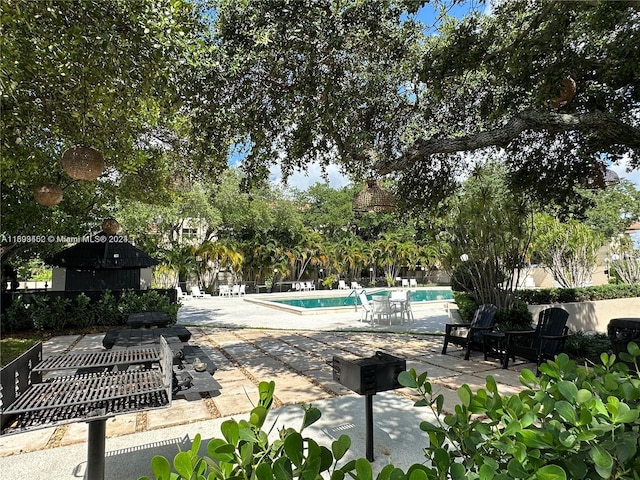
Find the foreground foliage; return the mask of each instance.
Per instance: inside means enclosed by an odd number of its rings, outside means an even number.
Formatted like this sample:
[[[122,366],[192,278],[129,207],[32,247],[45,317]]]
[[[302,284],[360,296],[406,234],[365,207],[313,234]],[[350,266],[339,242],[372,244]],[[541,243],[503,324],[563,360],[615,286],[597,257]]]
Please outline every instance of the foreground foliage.
[[[268,437],[268,432],[262,429],[272,404],[275,385],[273,381],[259,383],[259,403],[251,412],[248,420],[227,420],[220,425],[223,438],[211,439],[206,448],[207,456],[201,457],[199,453],[201,437],[197,434],[190,450],[178,453],[173,461],[174,473],[168,460],[161,456],[155,456],[152,461],[152,469],[156,480],[206,479],[258,479],[262,480],[281,479],[317,479],[324,473],[330,473],[332,479],[339,480],[343,479],[346,472],[357,471],[365,478],[372,478],[370,463],[361,460],[355,461],[338,468],[337,463],[343,457],[350,447],[350,438],[344,434],[333,442],[330,450],[311,439],[302,436],[302,431],[320,418],[320,411],[312,406],[303,406],[304,412],[302,425],[298,431],[292,428],[281,429],[278,440],[271,442]],[[139,480],[150,480],[147,476]]]
[[[427,462],[413,464],[405,472],[391,464],[385,466],[377,476],[377,480],[514,479],[543,480],[588,479],[619,479],[638,480],[640,469],[640,371],[637,360],[640,356],[638,344],[629,343],[628,353],[621,354],[628,363],[616,362],[615,355],[601,354],[601,363],[594,368],[580,367],[563,354],[540,367],[540,378],[527,369],[522,372],[520,380],[526,388],[517,395],[500,395],[493,377],[487,377],[486,388],[473,393],[467,384],[457,389],[461,404],[456,406],[453,414],[444,414],[444,396],[435,394],[426,372],[419,374],[413,369],[400,373],[399,380],[402,385],[414,389],[421,398],[414,405],[431,407],[437,423],[422,422],[419,427],[428,434],[428,444],[424,450]],[[301,429],[283,428],[274,442],[263,428],[273,400],[274,382],[261,382],[259,386],[259,403],[251,412],[248,421],[227,420],[220,425],[223,438],[213,438],[206,447],[207,456],[200,456],[201,437],[197,434],[190,450],[176,454],[172,467],[166,458],[157,455],[151,462],[155,480],[217,479],[280,480],[329,478],[343,480],[347,475],[356,480],[373,480],[373,471],[370,463],[363,458],[347,461],[339,467],[350,446],[350,438],[344,435],[333,442],[330,449],[303,435],[302,431],[320,418],[320,411],[312,406],[303,406],[304,414]]]
[[[640,350],[634,342],[628,348],[635,369],[631,372],[625,363],[617,362],[615,355],[601,354],[601,364],[593,368],[579,367],[564,354],[540,367],[540,378],[527,369],[522,372],[520,380],[526,389],[517,395],[501,396],[493,377],[487,377],[486,388],[473,393],[466,384],[457,391],[461,402],[453,414],[442,416],[444,396],[434,394],[426,372],[419,375],[413,369],[400,375],[400,384],[417,389],[422,397],[415,406],[430,406],[439,420],[438,425],[424,422],[419,426],[429,435],[429,444],[424,451],[432,464],[427,477],[435,479],[510,479],[515,478],[538,479],[640,479],[640,456],[638,450],[640,435],[640,381],[637,360]]]

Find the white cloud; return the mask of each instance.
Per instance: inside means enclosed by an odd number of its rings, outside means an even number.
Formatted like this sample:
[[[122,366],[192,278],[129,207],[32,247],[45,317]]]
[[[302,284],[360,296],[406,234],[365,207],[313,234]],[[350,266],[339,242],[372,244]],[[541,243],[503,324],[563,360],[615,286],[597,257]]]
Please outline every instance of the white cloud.
[[[619,175],[618,176],[622,179],[625,179],[635,184],[637,189],[640,189],[640,170],[638,169],[631,170],[630,172],[627,171],[628,165],[628,159],[624,158],[620,164],[614,165],[609,166],[609,168]]]
[[[329,165],[326,169],[327,179],[323,178],[320,164],[314,163],[308,166],[305,172],[296,172],[288,178],[287,185],[300,190],[305,190],[317,183],[327,184],[334,189],[339,189],[351,183],[350,179],[342,174],[339,167],[333,164]],[[270,172],[270,179],[273,184],[283,185],[282,176],[279,164],[271,167]]]

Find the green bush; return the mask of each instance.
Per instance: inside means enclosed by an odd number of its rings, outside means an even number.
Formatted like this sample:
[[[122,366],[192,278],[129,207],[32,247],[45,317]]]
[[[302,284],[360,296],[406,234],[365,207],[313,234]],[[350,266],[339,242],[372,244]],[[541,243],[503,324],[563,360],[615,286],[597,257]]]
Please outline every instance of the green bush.
[[[454,291],[452,292],[455,303],[457,304],[459,313],[464,323],[469,323],[471,322],[478,307],[478,304],[469,293],[458,291]]]
[[[600,364],[594,368],[580,367],[565,354],[558,355],[555,361],[541,365],[539,378],[527,369],[521,373],[520,381],[527,388],[517,395],[501,396],[492,376],[486,378],[486,388],[473,393],[467,384],[459,388],[458,393],[461,403],[453,414],[442,416],[444,397],[435,395],[425,373],[418,375],[413,369],[400,374],[399,380],[402,385],[416,389],[421,397],[415,406],[430,406],[436,415],[437,424],[424,422],[419,426],[428,434],[429,444],[424,450],[430,466],[426,475],[427,479],[584,479],[638,479],[640,470],[640,381],[637,360],[640,355],[640,349],[634,342],[627,348],[636,368],[632,374],[626,364],[616,361],[615,355],[602,354]]]
[[[372,478],[372,468],[369,462],[363,459],[349,462],[341,467],[336,466],[350,448],[350,438],[344,434],[332,443],[331,449],[319,445],[313,439],[302,436],[302,431],[320,418],[320,411],[312,406],[303,406],[304,413],[302,425],[299,430],[288,428],[281,431],[278,439],[270,443],[268,433],[263,427],[272,404],[275,386],[274,382],[260,382],[259,387],[259,402],[249,415],[249,420],[236,421],[232,419],[224,421],[221,426],[222,438],[214,438],[207,445],[207,456],[203,457],[198,456],[202,437],[197,434],[190,450],[176,454],[173,462],[174,472],[169,461],[164,456],[155,456],[150,463],[156,480],[226,479],[247,480],[290,480],[294,479],[315,480],[323,478],[323,474],[328,474],[334,480],[343,480],[347,473],[356,474],[363,480]],[[147,476],[139,480],[150,480]]]
[[[124,292],[119,300],[109,291],[105,291],[97,302],[92,303],[89,297],[81,293],[72,301],[63,297],[51,297],[39,295],[32,295],[27,302],[23,296],[17,296],[2,317],[2,328],[8,332],[23,330],[53,331],[76,327],[85,328],[93,326],[119,326],[126,325],[128,314],[137,312],[160,311],[166,312],[174,323],[177,319],[177,314],[181,304],[171,302],[167,296],[151,291],[138,295],[132,291]]]
[[[609,284],[605,285],[577,288],[563,289],[557,288],[530,290],[519,290],[513,293],[515,296],[529,305],[538,304],[547,304],[591,301],[624,298],[640,297],[640,284]]]
[[[606,333],[586,333],[581,331],[577,331],[569,336],[565,344],[564,352],[579,363],[587,361],[593,364],[598,362],[602,353],[610,353],[612,349],[611,340]]]

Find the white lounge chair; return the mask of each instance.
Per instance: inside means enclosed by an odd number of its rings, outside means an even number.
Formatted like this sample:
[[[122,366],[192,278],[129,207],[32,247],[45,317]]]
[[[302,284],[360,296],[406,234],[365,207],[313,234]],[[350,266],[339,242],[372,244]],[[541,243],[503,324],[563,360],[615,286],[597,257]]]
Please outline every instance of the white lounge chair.
[[[179,299],[182,298],[187,299],[192,297],[187,293],[182,290],[180,286],[176,286],[177,296]]]
[[[410,280],[409,278],[409,287],[412,288],[417,288],[417,280],[415,278],[411,278]]]
[[[343,280],[339,280],[338,285],[338,289],[343,290],[341,289],[348,290],[348,288],[345,281]]]
[[[235,283],[232,287],[231,292],[231,296],[240,296],[240,285],[236,284]]]
[[[228,285],[220,285],[219,288],[219,296],[229,296],[231,295],[231,291]]]
[[[409,288],[409,279],[403,278],[401,280],[401,284],[402,288]]]
[[[211,295],[200,290],[199,286],[192,286],[191,289],[191,296],[194,298],[211,298]]]
[[[239,296],[243,296],[246,295],[246,286],[247,285],[244,284],[240,285],[239,294]]]
[[[363,288],[358,282],[354,281],[352,281],[351,284],[351,289],[355,290],[359,290]]]

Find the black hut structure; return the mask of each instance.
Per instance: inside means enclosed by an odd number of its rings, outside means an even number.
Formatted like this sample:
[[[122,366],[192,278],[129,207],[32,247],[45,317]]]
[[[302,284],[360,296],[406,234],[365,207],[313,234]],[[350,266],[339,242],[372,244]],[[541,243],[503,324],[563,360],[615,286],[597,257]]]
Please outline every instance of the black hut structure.
[[[79,243],[60,252],[48,259],[47,263],[55,267],[59,267],[57,273],[54,268],[52,289],[68,291],[139,290],[148,290],[151,285],[151,267],[160,263],[128,242],[121,236],[101,232],[93,237],[88,241]]]

